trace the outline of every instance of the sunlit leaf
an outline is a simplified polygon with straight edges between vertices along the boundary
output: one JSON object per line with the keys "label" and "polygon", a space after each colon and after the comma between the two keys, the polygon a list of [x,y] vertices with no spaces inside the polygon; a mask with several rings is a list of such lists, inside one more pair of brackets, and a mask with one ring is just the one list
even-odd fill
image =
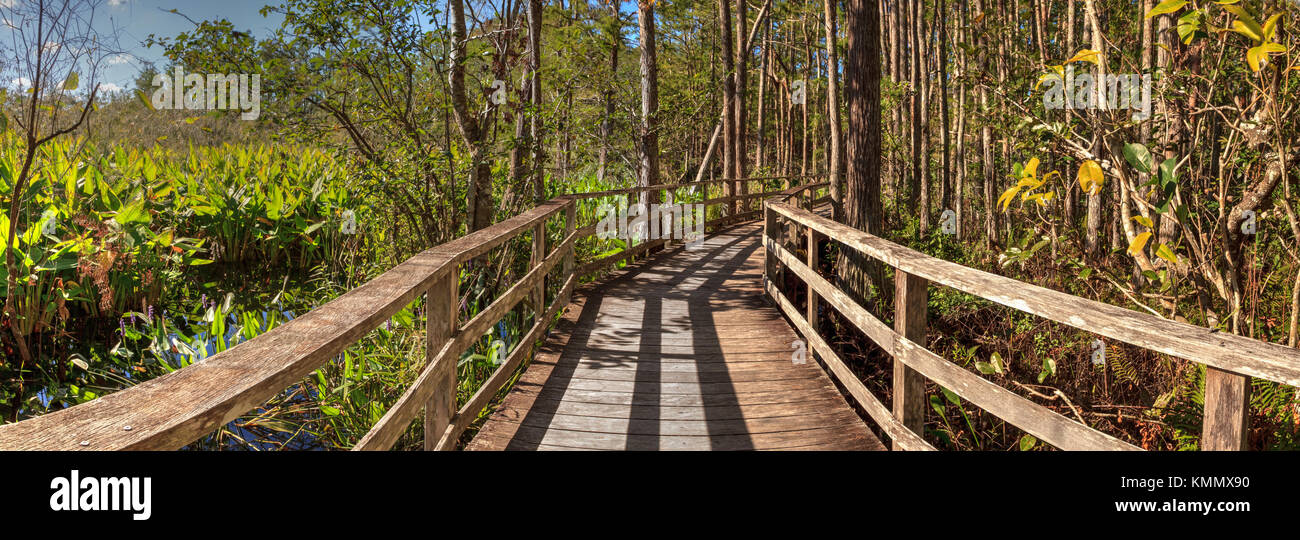
{"label": "sunlit leaf", "polygon": [[1069,64],[1078,61],[1085,61],[1100,65],[1100,53],[1101,52],[1089,49],[1081,49],[1072,57],[1064,62],[1062,64]]}
{"label": "sunlit leaf", "polygon": [[1082,163],[1078,172],[1077,179],[1084,192],[1091,194],[1099,193],[1104,184],[1104,176],[1100,166],[1096,161],[1089,160]]}
{"label": "sunlit leaf", "polygon": [[1152,235],[1152,232],[1143,232],[1137,236],[1129,246],[1127,252],[1132,255],[1135,256],[1139,256]]}
{"label": "sunlit leaf", "polygon": [[1146,13],[1144,18],[1148,19],[1165,14],[1173,13],[1179,10],[1188,3],[1186,0],[1165,0]]}
{"label": "sunlit leaf", "polygon": [[1167,245],[1162,243],[1157,249],[1156,256],[1167,261],[1173,265],[1178,265],[1178,259],[1176,255]]}

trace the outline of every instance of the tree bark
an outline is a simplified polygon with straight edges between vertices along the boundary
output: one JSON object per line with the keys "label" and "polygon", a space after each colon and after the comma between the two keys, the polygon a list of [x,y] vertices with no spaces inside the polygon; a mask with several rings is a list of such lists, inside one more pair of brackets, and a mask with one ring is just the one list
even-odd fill
{"label": "tree bark", "polygon": [[[846,30],[848,38],[845,72],[845,99],[848,110],[848,125],[846,147],[848,160],[845,185],[845,224],[872,234],[880,234],[883,224],[882,218],[880,165],[881,155],[881,103],[880,99],[881,53],[879,46],[880,25],[878,0],[845,0]],[[856,250],[840,250],[837,273],[841,287],[854,300],[865,305],[870,299],[883,300],[872,293],[869,285],[874,282],[879,292],[883,278],[879,264]]]}
{"label": "tree bark", "polygon": [[[658,75],[655,26],[653,0],[638,0],[639,39],[641,87],[641,122],[639,138],[639,186],[644,187],[659,184],[658,104]],[[642,201],[648,204],[653,204],[659,202],[658,194],[651,192],[642,195]]]}
{"label": "tree bark", "polygon": [[466,196],[469,232],[473,232],[491,225],[492,215],[490,166],[485,158],[483,144],[483,130],[469,109],[465,83],[465,48],[468,37],[466,27],[463,0],[449,0],[452,25],[452,43],[450,50],[449,82],[453,112],[464,141],[470,152],[471,164]]}
{"label": "tree bark", "polygon": [[832,200],[832,219],[843,220],[844,202],[841,149],[842,140],[840,110],[838,95],[839,80],[838,71],[839,62],[837,48],[837,23],[838,13],[836,0],[824,0],[824,10],[827,57],[827,77],[828,83],[827,96],[828,121],[830,126],[829,159],[829,171],[830,193]]}

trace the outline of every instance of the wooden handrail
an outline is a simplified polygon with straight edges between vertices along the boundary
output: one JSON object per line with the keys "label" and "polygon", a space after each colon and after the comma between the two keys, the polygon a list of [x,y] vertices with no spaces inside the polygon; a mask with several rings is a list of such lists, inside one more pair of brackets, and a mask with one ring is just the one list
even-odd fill
{"label": "wooden handrail", "polygon": [[[0,427],[0,450],[155,450],[180,448],[259,406],[290,385],[299,382],[422,295],[427,295],[428,331],[427,363],[413,384],[355,448],[384,450],[393,444],[422,408],[425,412],[426,448],[452,449],[463,430],[502,387],[512,371],[527,358],[555,315],[565,307],[579,279],[634,255],[614,256],[580,268],[575,266],[575,245],[595,233],[595,226],[576,228],[577,200],[619,194],[675,189],[682,186],[664,185],[558,197],[504,221],[417,254],[374,279],[262,335],[182,369],[80,405]],[[463,408],[455,409],[455,363],[462,351],[526,297],[540,312],[547,272],[563,262],[561,291],[507,359]],[[534,261],[528,273],[468,323],[456,329],[458,265],[481,256],[527,230],[534,235]],[[543,257],[545,223],[563,211],[566,219],[565,240]],[[772,192],[708,199],[706,206],[770,196]],[[715,226],[747,217],[743,214],[708,223]],[[703,185],[734,181],[724,179],[690,184]]]}
{"label": "wooden handrail", "polygon": [[901,313],[904,302],[919,301],[923,308],[927,283],[935,283],[1079,329],[1153,351],[1206,364],[1212,377],[1207,378],[1206,406],[1203,446],[1207,449],[1239,449],[1243,444],[1249,384],[1248,375],[1290,385],[1300,385],[1300,350],[1186,324],[1055,291],[928,256],[784,202],[769,200],[764,203],[767,225],[764,240],[768,269],[788,269],[808,285],[810,302],[827,301],[896,360],[894,417],[886,416],[883,406],[861,386],[807,320],[785,297],[773,281],[765,276],[765,288],[874,420],[897,442],[908,448],[921,446],[901,429],[925,414],[924,396],[899,385],[899,365],[928,377],[951,391],[1045,441],[1065,449],[1130,449],[1134,447],[1026,400],[924,349],[924,340],[885,325],[782,246],[774,231],[779,217],[807,229],[809,235],[828,238],[896,268]]}

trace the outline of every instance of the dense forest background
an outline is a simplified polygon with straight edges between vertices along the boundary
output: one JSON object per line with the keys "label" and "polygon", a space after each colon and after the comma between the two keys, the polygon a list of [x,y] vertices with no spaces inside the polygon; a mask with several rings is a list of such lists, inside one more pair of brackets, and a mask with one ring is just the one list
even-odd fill
{"label": "dense forest background", "polygon": [[[1295,347],[1300,339],[1300,227],[1295,193],[1300,66],[1290,28],[1300,11],[1295,2],[1144,0],[702,0],[625,2],[514,0],[384,1],[289,0],[263,9],[284,20],[277,32],[260,37],[225,20],[197,21],[177,12],[177,32],[149,36],[143,44],[165,54],[167,65],[144,65],[133,89],[99,91],[104,60],[123,53],[115,37],[88,23],[103,2],[83,0],[2,5],[9,32],[0,65],[17,82],[0,95],[4,115],[0,175],[7,249],[0,415],[6,423],[67,407],[191,364],[266,331],[364,282],[420,251],[505,219],[559,194],[713,179],[768,177],[774,189],[813,175],[831,181],[834,219],[934,256],[1146,313]],[[929,348],[1065,415],[1149,449],[1197,448],[1205,373],[1201,365],[1117,344],[956,292],[933,288]],[[419,301],[318,373],[194,447],[256,449],[346,447],[355,442],[409,383],[423,363]],[[244,122],[236,111],[160,110],[151,103],[154,76],[184,72],[260,74],[260,119]],[[948,449],[1037,449],[1039,442],[933,385],[925,437]],[[1300,396],[1290,387],[1257,380],[1252,393],[1252,448],[1296,448]],[[472,316],[526,270],[529,246],[509,244],[461,273],[462,316]],[[875,392],[889,396],[889,365],[853,327],[830,316],[821,324]],[[462,402],[513,346],[523,323],[509,319],[461,359]],[[891,290],[863,260],[832,254],[839,281],[888,320]],[[628,247],[615,239],[581,246],[589,255]],[[420,427],[414,425],[401,444],[416,446]],[[1102,82],[1083,90],[1081,74]]]}

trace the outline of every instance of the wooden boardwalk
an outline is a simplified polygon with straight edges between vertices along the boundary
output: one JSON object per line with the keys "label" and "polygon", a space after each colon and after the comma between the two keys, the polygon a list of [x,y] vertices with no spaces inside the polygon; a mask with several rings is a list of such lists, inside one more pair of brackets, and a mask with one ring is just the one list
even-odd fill
{"label": "wooden boardwalk", "polygon": [[472,450],[758,450],[777,449],[836,450],[881,450],[885,449],[816,363],[794,364],[792,343],[799,338],[775,308],[763,300],[761,224],[751,223],[718,231],[696,249],[673,248],[581,290],[566,315],[520,380],[466,448]]}

